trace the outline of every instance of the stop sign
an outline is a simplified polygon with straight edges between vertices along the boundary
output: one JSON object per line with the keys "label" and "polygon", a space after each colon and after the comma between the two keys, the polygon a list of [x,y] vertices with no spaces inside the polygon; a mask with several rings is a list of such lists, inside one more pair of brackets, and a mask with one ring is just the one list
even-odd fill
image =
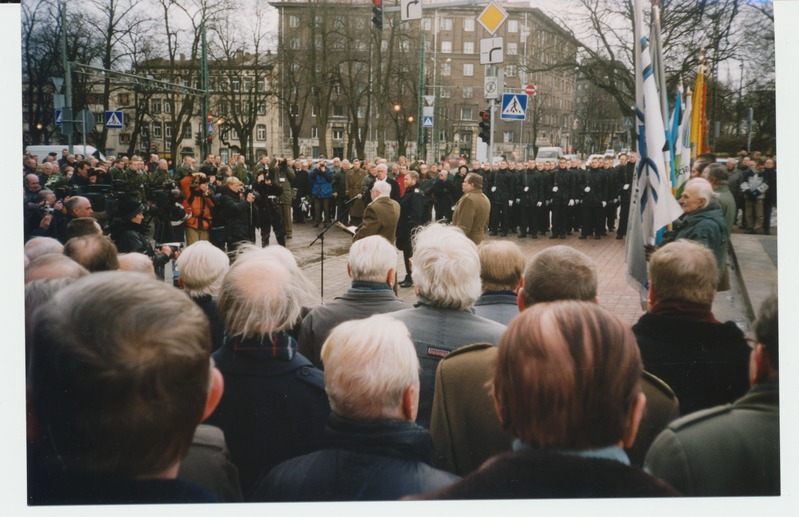
{"label": "stop sign", "polygon": [[528,96],[532,96],[536,94],[536,89],[534,85],[532,84],[527,84],[524,90],[525,92]]}

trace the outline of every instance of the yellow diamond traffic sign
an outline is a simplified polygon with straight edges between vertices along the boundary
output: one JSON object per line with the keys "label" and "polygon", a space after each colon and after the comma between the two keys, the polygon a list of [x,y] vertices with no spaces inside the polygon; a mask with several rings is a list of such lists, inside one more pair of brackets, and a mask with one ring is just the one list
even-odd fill
{"label": "yellow diamond traffic sign", "polygon": [[501,7],[493,2],[491,2],[482,12],[477,18],[477,20],[492,36],[508,17],[508,13]]}

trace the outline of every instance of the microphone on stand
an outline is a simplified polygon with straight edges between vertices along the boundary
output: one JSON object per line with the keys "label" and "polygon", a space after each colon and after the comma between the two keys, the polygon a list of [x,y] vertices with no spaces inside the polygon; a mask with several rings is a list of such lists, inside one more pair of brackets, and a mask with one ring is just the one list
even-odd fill
{"label": "microphone on stand", "polygon": [[363,194],[358,194],[358,195],[352,198],[345,202],[344,206],[348,206],[356,201],[356,200],[361,199],[363,198]]}

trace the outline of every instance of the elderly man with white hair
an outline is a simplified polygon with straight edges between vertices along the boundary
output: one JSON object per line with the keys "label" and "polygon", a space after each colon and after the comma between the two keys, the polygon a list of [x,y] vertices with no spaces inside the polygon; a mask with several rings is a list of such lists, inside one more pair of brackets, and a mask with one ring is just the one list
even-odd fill
{"label": "elderly man with white hair", "polygon": [[319,368],[324,369],[321,357],[322,345],[335,326],[345,321],[365,318],[374,314],[393,312],[411,307],[410,305],[400,300],[392,289],[396,275],[396,250],[383,236],[373,235],[354,242],[351,247],[347,264],[347,271],[352,280],[351,286],[347,291],[330,302],[315,308],[303,318],[299,338],[299,351]]}
{"label": "elderly man with white hair", "polygon": [[391,187],[385,180],[376,180],[371,191],[372,201],[365,209],[362,223],[358,228],[353,238],[356,241],[372,235],[381,235],[393,245],[396,240],[396,231],[400,213],[400,207],[399,203],[390,198]]}
{"label": "elderly man with white hair", "polygon": [[422,368],[419,415],[416,422],[425,427],[429,426],[435,382],[436,368],[440,360],[451,352],[465,345],[481,342],[497,344],[506,327],[501,324],[476,315],[472,310],[475,302],[481,296],[480,262],[477,247],[459,228],[434,223],[425,227],[416,234],[414,245],[414,264],[412,276],[418,299],[417,306],[390,315],[406,324],[410,330]]}
{"label": "elderly man with white hair", "polygon": [[691,179],[687,182],[678,202],[683,210],[684,214],[673,223],[673,232],[666,234],[660,246],[681,239],[693,240],[704,245],[714,254],[718,268],[720,282],[727,264],[727,249],[729,237],[725,220],[718,200],[720,195],[715,192],[710,182],[700,177]]}
{"label": "elderly man with white hair", "polygon": [[230,261],[226,253],[209,242],[200,240],[184,249],[176,261],[180,276],[179,281],[184,291],[205,313],[209,321],[212,340],[212,351],[216,351],[222,346],[224,335],[224,326],[217,309],[217,296],[224,277],[228,270]]}
{"label": "elderly man with white hair", "polygon": [[300,280],[283,262],[257,248],[250,248],[243,253],[226,274],[219,292],[217,306],[226,330],[223,346],[212,355],[225,380],[225,394],[207,423],[223,429],[234,464],[238,467],[242,491],[245,497],[260,475],[284,460],[313,451],[321,446],[320,440],[329,412],[322,373],[297,351],[297,343],[288,332],[299,318],[302,310],[301,298],[305,289]]}
{"label": "elderly man with white hair", "polygon": [[393,500],[439,487],[445,487],[458,480],[457,476],[430,467],[433,446],[429,433],[414,422],[419,403],[419,362],[405,325],[385,315],[375,315],[363,320],[345,322],[335,328],[323,345],[322,354],[326,367],[325,384],[332,411],[324,434],[328,445],[325,449],[286,461],[274,468],[255,490],[252,499],[259,501],[326,501]]}

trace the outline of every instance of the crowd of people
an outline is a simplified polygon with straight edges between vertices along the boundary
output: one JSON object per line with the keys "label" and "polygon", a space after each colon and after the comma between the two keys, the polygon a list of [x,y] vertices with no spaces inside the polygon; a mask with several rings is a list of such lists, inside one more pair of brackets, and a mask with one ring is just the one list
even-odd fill
{"label": "crowd of people", "polygon": [[[636,155],[594,160],[584,170],[574,161],[458,165],[352,160],[262,158],[250,169],[241,157],[228,166],[210,154],[199,166],[189,156],[172,172],[164,159],[72,159],[66,153],[60,166],[54,155],[40,166],[25,157],[25,319],[28,398],[28,502],[35,505],[74,504],[556,498],[780,495],[778,315],[776,292],[761,305],[751,336],[714,316],[711,303],[725,281],[727,242],[741,208],[723,201],[735,189],[745,192],[742,226],[764,232],[766,194],[777,190],[772,157],[733,187],[728,166],[700,156],[679,199],[685,213],[659,246],[648,250],[649,285],[646,313],[631,327],[603,307],[597,295],[597,267],[589,256],[560,242],[526,258],[515,241],[487,236],[600,238],[612,232],[624,239]],[[314,226],[338,222],[355,227],[346,267],[353,284],[333,301],[318,306],[314,287],[284,243],[307,218]],[[398,289],[413,287],[418,301],[412,306],[399,299]],[[404,279],[400,283],[397,250],[403,251]],[[175,284],[162,280],[171,260]],[[279,246],[268,246],[273,231]]]}

